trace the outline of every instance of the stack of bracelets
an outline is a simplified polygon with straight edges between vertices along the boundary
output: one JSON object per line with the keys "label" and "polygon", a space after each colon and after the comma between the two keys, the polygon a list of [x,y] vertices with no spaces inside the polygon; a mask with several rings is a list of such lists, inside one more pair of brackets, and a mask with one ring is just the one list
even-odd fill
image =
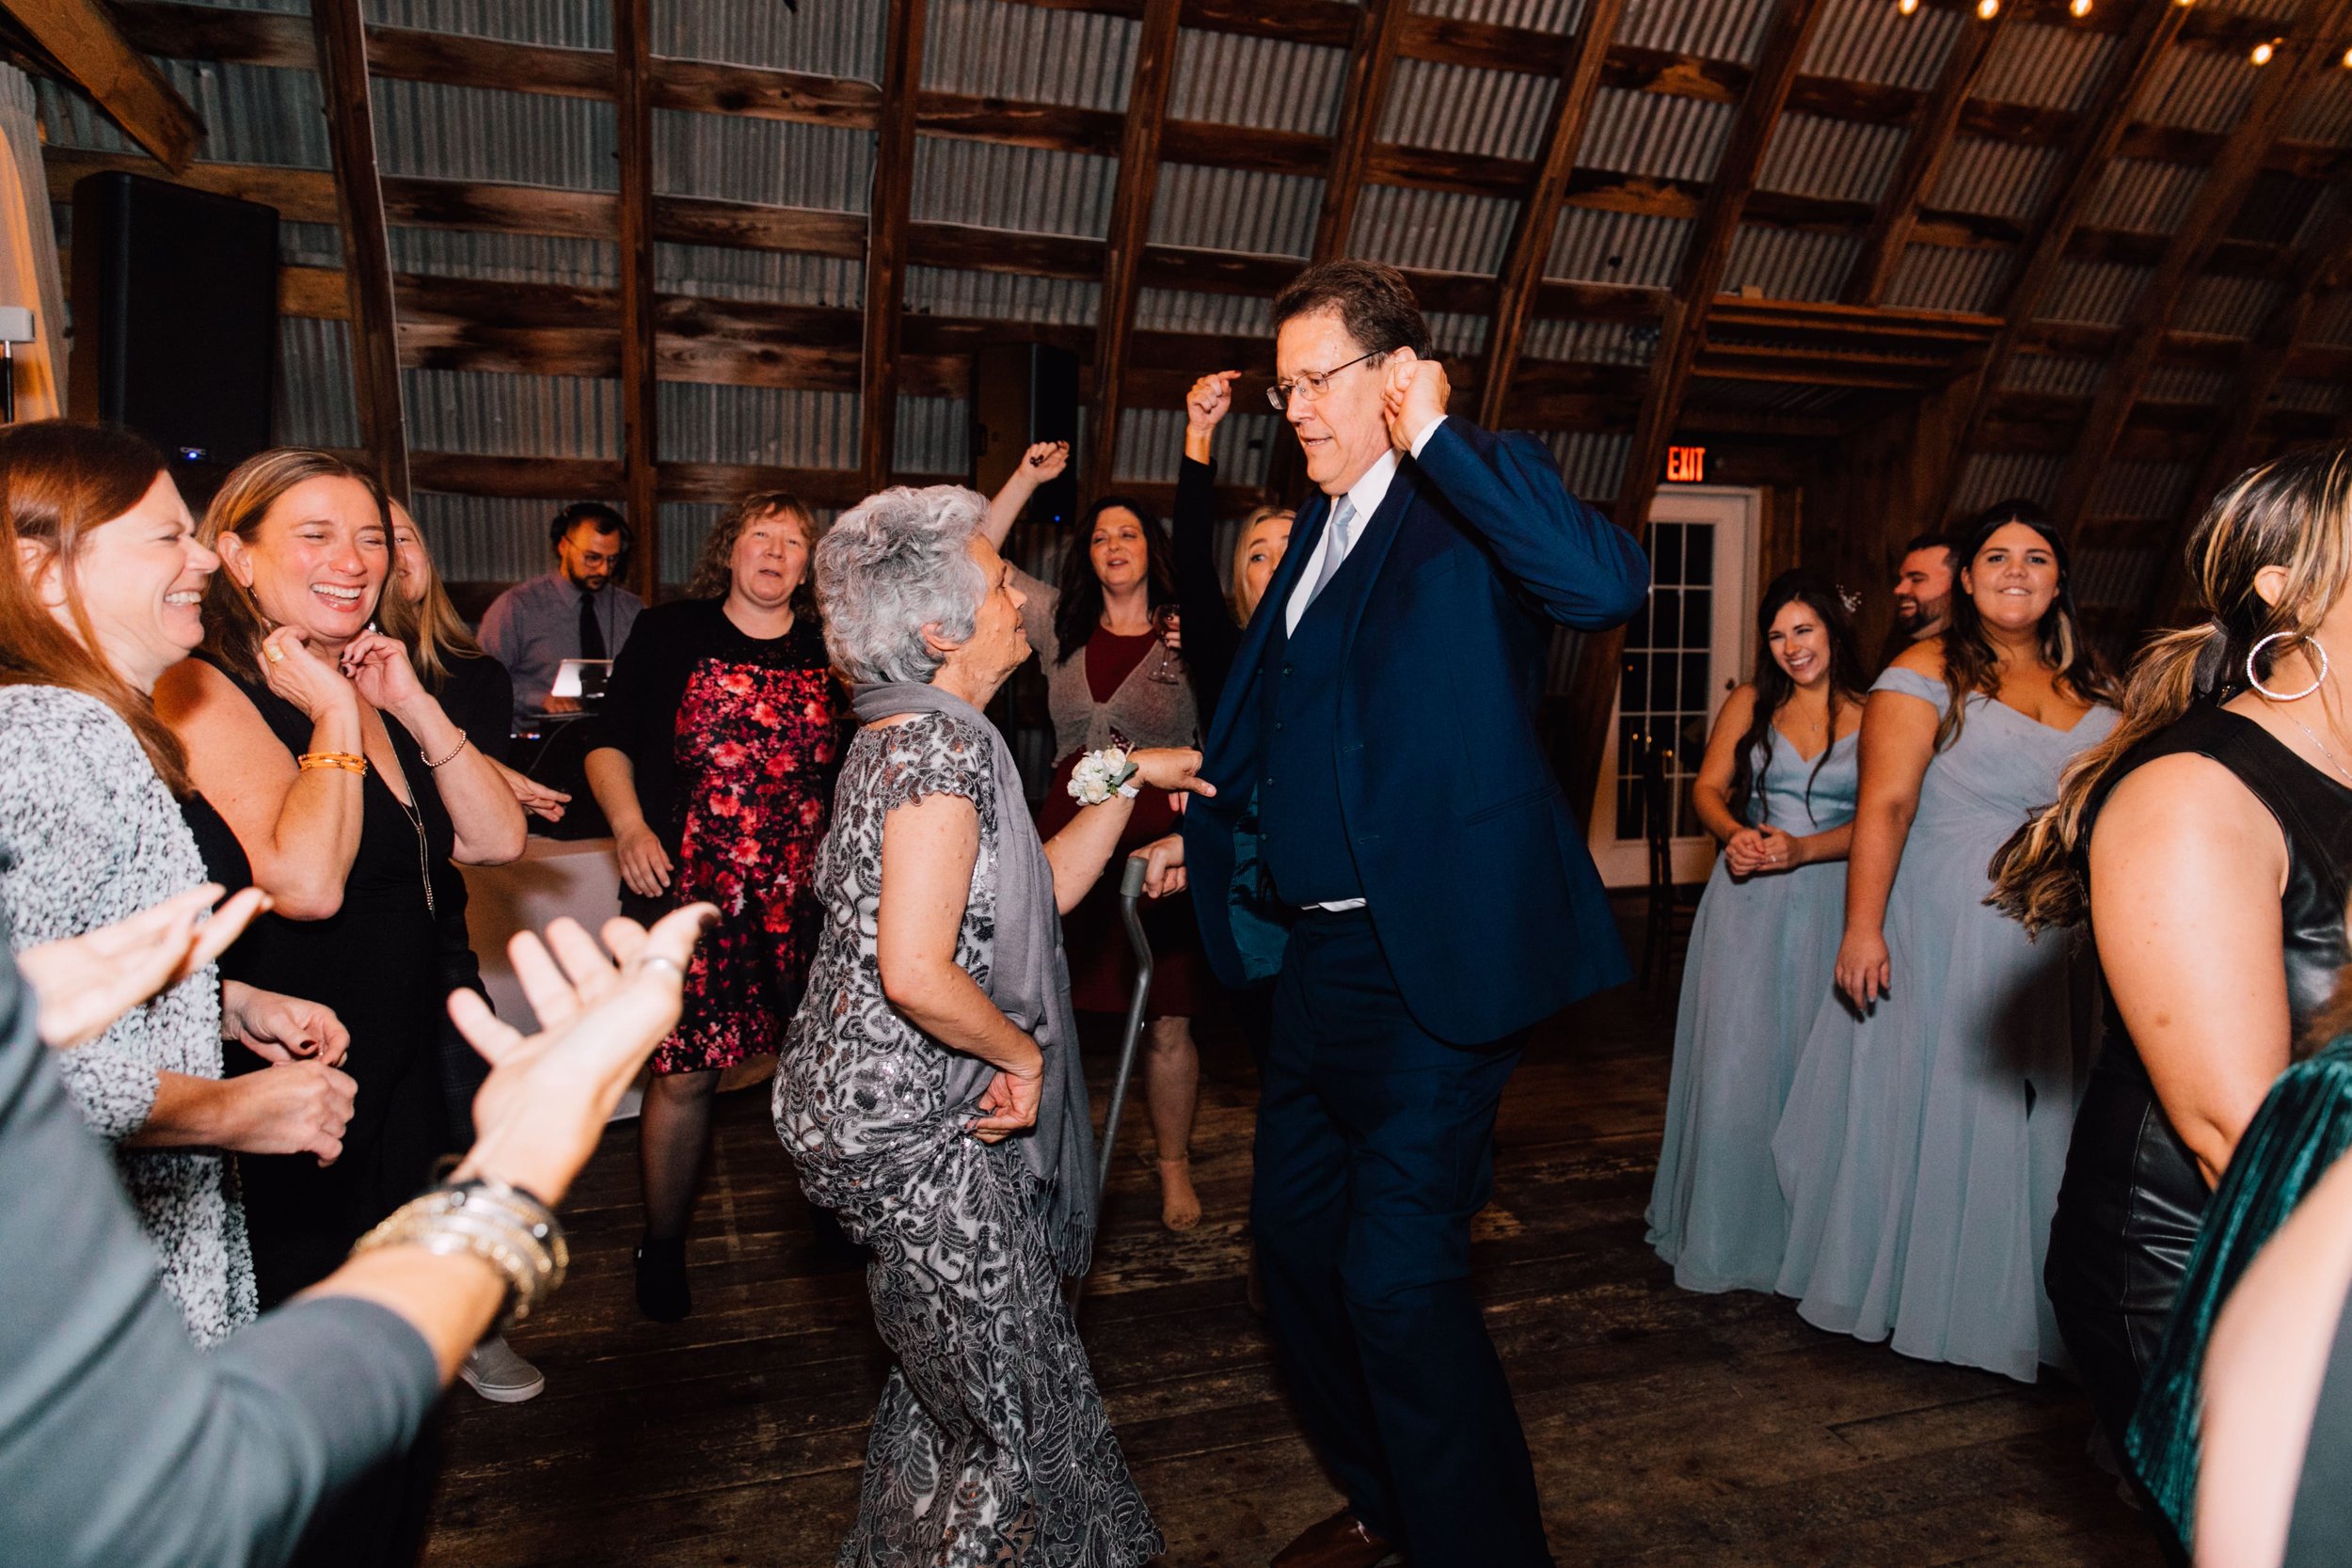
{"label": "stack of bracelets", "polygon": [[303,771],[326,768],[336,768],[364,777],[369,770],[369,766],[365,758],[358,754],[330,752],[303,752],[297,759],[299,769]]}
{"label": "stack of bracelets", "polygon": [[530,1192],[494,1180],[478,1179],[440,1184],[400,1208],[354,1243],[353,1256],[389,1245],[418,1245],[437,1256],[474,1256],[490,1264],[507,1281],[507,1307],[495,1326],[500,1330],[522,1322],[561,1284],[568,1265],[568,1247],[561,1226],[552,1212]]}

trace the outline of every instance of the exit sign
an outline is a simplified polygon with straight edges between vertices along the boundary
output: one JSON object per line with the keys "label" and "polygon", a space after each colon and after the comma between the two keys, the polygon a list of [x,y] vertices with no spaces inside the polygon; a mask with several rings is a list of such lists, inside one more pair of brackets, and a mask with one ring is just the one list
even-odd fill
{"label": "exit sign", "polygon": [[1706,447],[1700,446],[1670,446],[1667,454],[1665,480],[1671,483],[1702,483],[1705,478]]}

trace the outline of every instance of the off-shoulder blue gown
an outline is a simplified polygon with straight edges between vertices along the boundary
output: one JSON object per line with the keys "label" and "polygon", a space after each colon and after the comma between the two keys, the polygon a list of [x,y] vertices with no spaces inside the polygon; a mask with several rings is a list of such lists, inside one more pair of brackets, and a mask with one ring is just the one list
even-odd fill
{"label": "off-shoulder blue gown", "polygon": [[[2043,1256],[2074,1110],[2096,1035],[2096,962],[2070,931],[2035,939],[1986,904],[1991,857],[2034,810],[2055,799],[2064,764],[2112,731],[2116,711],[2095,706],[2069,731],[2054,730],[1994,700],[1972,693],[1960,735],[1930,763],[1887,907],[1884,933],[1891,958],[1892,991],[1861,1020],[1837,997],[1823,1004],[1804,1050],[1772,1148],[1791,1223],[1778,1288],[1810,1323],[1926,1358],[1984,1368],[2027,1382],[2064,1354],[2042,1284]],[[1947,707],[1944,683],[1896,667],[1873,687]]]}
{"label": "off-shoulder blue gown", "polygon": [[[1801,1049],[1834,985],[1833,969],[1842,932],[1845,866],[1832,861],[1736,881],[1720,857],[1698,907],[1684,971],[1662,1145],[1647,1215],[1648,1240],[1684,1290],[1773,1290],[1780,1272],[1788,1218],[1771,1148]],[[1838,827],[1853,817],[1858,784],[1857,735],[1834,740],[1826,756],[1803,757],[1785,736],[1774,735],[1769,758],[1760,745],[1750,752],[1756,780],[1749,819],[1801,837]]]}

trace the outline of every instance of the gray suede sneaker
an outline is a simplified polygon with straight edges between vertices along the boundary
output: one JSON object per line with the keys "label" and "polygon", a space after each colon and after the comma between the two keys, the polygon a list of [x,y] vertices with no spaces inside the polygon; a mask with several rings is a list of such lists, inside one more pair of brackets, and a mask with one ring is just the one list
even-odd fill
{"label": "gray suede sneaker", "polygon": [[529,1401],[544,1391],[545,1377],[508,1345],[502,1336],[493,1336],[470,1352],[460,1370],[460,1377],[482,1397],[493,1402],[515,1403]]}

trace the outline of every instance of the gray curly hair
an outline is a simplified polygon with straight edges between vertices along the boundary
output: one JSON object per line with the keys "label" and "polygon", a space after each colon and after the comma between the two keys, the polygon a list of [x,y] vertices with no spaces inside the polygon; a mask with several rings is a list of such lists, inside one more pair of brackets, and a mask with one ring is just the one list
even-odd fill
{"label": "gray curly hair", "polygon": [[925,638],[925,626],[935,625],[943,640],[961,643],[975,634],[977,613],[990,585],[968,553],[968,544],[984,520],[988,501],[974,490],[953,485],[897,486],[882,491],[839,516],[816,547],[814,572],[826,644],[834,660],[856,682],[907,681],[929,684],[944,660]]}

